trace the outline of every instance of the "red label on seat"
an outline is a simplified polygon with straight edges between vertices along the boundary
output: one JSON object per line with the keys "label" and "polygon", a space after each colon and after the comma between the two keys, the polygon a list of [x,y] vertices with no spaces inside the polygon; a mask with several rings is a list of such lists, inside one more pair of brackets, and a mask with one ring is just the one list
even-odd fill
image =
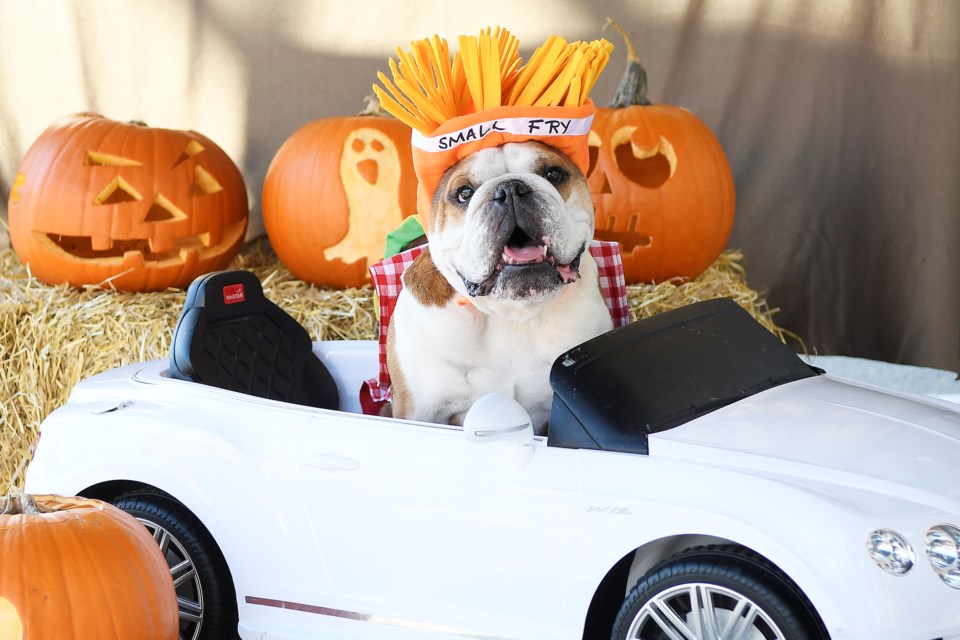
{"label": "red label on seat", "polygon": [[241,283],[229,285],[223,287],[223,295],[224,303],[228,305],[231,304],[240,303],[245,301],[244,285]]}

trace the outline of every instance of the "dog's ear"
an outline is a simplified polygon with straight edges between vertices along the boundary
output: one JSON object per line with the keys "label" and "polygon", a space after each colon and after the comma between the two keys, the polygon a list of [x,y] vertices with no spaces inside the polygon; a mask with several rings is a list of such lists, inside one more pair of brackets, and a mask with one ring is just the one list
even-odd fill
{"label": "dog's ear", "polygon": [[452,286],[438,269],[433,261],[429,247],[424,250],[405,271],[403,277],[404,286],[419,303],[424,306],[445,307],[456,294]]}

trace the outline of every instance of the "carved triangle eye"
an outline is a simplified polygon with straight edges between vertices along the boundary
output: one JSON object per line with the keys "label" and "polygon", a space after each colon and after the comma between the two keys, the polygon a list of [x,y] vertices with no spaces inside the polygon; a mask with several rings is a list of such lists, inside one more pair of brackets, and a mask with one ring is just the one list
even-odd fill
{"label": "carved triangle eye", "polygon": [[186,219],[187,215],[162,194],[158,194],[156,198],[143,219],[144,222],[160,223]]}
{"label": "carved triangle eye", "polygon": [[598,168],[599,157],[601,152],[602,142],[601,138],[595,131],[591,130],[588,137],[589,166],[586,176],[589,180],[597,170],[600,172],[600,184],[598,189],[594,186],[593,191],[597,193],[611,193],[612,191],[606,173],[602,168]]}
{"label": "carved triangle eye", "polygon": [[187,144],[182,153],[174,163],[172,167],[177,167],[183,162],[205,150],[202,144],[195,140],[191,140]]}
{"label": "carved triangle eye", "polygon": [[193,195],[207,195],[219,192],[223,190],[223,186],[208,172],[198,164],[194,168],[194,182],[192,192]]}
{"label": "carved triangle eye", "polygon": [[122,177],[117,176],[110,181],[93,200],[93,204],[98,205],[108,205],[139,201],[143,199],[142,195],[131,185],[125,181]]}
{"label": "carved triangle eye", "polygon": [[589,131],[588,140],[589,164],[586,176],[587,178],[591,177],[595,170],[599,159],[600,148],[602,145],[602,141],[599,135],[594,130]]}
{"label": "carved triangle eye", "polygon": [[84,153],[84,166],[142,166],[141,162],[132,159],[114,155],[89,150]]}
{"label": "carved triangle eye", "polygon": [[19,189],[25,184],[26,181],[25,172],[18,172],[15,178],[11,188],[9,199],[10,204],[15,204],[19,203],[20,199]]}

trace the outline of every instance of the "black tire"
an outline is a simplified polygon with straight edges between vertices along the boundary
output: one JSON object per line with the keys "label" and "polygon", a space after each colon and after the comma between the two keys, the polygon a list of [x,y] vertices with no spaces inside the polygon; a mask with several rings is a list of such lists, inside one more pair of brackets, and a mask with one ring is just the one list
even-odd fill
{"label": "black tire", "polygon": [[113,501],[114,505],[139,519],[152,534],[164,553],[174,579],[180,611],[180,640],[228,640],[238,638],[238,614],[234,587],[227,565],[219,548],[201,521],[180,503],[162,494],[138,491],[122,495]]}
{"label": "black tire", "polygon": [[671,637],[667,629],[678,637],[695,637],[699,640],[710,640],[723,637],[710,628],[739,623],[746,625],[746,634],[735,636],[758,640],[830,640],[814,608],[791,580],[758,555],[738,547],[719,545],[694,548],[671,557],[644,575],[630,591],[615,620],[612,635],[613,640],[665,640]]}

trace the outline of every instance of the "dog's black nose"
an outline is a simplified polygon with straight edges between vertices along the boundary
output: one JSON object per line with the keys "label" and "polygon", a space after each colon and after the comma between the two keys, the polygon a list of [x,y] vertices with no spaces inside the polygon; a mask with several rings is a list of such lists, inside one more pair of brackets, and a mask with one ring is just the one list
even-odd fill
{"label": "dog's black nose", "polygon": [[530,193],[531,189],[524,181],[517,179],[511,179],[503,182],[498,185],[493,198],[494,200],[503,202],[511,198],[515,198],[524,196]]}

